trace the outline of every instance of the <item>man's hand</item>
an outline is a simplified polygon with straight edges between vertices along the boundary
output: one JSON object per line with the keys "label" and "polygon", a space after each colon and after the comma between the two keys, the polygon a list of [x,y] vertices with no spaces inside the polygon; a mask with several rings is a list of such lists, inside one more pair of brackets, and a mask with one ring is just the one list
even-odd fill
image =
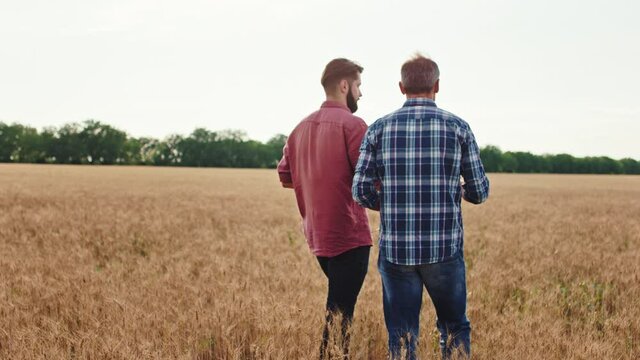
{"label": "man's hand", "polygon": [[461,175],[460,177],[461,195],[461,196],[463,200],[472,203],[466,198],[465,181],[464,179]]}
{"label": "man's hand", "polygon": [[281,183],[283,188],[287,188],[291,189],[295,188],[293,186],[293,183],[283,183],[285,182]]}
{"label": "man's hand", "polygon": [[465,187],[461,187],[461,196],[464,201],[470,202],[466,197],[466,192],[464,188]]}

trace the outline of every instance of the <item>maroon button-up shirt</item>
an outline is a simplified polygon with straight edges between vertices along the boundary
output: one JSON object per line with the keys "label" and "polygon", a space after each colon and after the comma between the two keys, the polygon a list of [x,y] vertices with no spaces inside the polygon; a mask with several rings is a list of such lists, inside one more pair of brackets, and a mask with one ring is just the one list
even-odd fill
{"label": "maroon button-up shirt", "polygon": [[319,110],[310,115],[297,125],[290,135],[283,150],[283,156],[278,166],[278,171],[281,183],[293,183],[299,211],[302,216],[304,232],[311,251],[317,256],[332,257],[357,247],[371,245],[371,234],[365,209],[353,201],[351,192],[354,170],[358,161],[360,144],[367,129],[366,123],[360,118],[353,115],[346,106],[334,101],[325,101]]}

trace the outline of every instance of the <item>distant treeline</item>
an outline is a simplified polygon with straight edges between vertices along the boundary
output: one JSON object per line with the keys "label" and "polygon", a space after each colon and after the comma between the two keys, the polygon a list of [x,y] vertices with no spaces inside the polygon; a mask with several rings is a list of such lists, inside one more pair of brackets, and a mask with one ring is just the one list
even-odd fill
{"label": "distant treeline", "polygon": [[265,143],[247,139],[246,134],[241,131],[229,130],[214,132],[201,128],[195,129],[189,136],[173,135],[161,140],[145,137],[137,138],[128,136],[125,132],[97,121],[89,120],[82,123],[71,123],[58,128],[47,128],[39,132],[37,129],[17,124],[9,125],[0,122],[0,162],[74,164],[111,164],[210,167],[274,168],[282,154],[282,149],[286,140],[285,135],[276,135]]}
{"label": "distant treeline", "polygon": [[[75,164],[111,164],[212,167],[273,168],[278,164],[286,139],[286,135],[276,135],[265,143],[249,140],[244,132],[236,130],[227,130],[215,132],[200,128],[196,129],[188,136],[172,135],[162,140],[144,137],[138,138],[128,136],[125,132],[94,120],[89,120],[82,123],[71,123],[58,128],[47,128],[41,131],[34,128],[17,124],[8,125],[0,121],[0,162]],[[640,174],[640,162],[629,158],[615,160],[608,157],[590,157],[578,158],[567,154],[551,155],[535,155],[528,152],[503,152],[497,147],[489,145],[480,150],[486,172],[540,173]]]}
{"label": "distant treeline", "polygon": [[615,160],[611,158],[602,156],[598,157],[574,157],[568,154],[544,155],[535,155],[528,152],[503,152],[497,147],[489,145],[481,148],[481,156],[486,172],[532,173],[591,174],[640,174],[640,162],[630,158],[626,158],[621,160]]}

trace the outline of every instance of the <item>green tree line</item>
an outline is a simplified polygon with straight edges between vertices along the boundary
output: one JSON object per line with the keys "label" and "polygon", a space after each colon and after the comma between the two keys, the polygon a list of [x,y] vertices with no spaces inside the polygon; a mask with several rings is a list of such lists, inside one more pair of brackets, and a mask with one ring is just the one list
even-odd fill
{"label": "green tree line", "polygon": [[56,128],[46,128],[40,132],[34,128],[17,124],[8,125],[0,121],[0,162],[30,163],[81,164],[112,164],[211,167],[274,168],[281,156],[286,136],[276,135],[265,143],[249,140],[244,132],[235,130],[227,130],[216,132],[197,127],[189,136],[172,135],[162,140],[144,137],[138,138],[128,136],[125,132],[94,120],[89,120],[82,123],[72,123]]}
{"label": "green tree line", "polygon": [[486,172],[531,173],[551,173],[574,174],[640,174],[640,162],[630,158],[626,158],[618,160],[603,156],[595,157],[574,157],[568,154],[542,155],[535,155],[528,152],[502,152],[498,147],[489,145],[482,148],[480,153]]}
{"label": "green tree line", "polygon": [[[88,120],[82,123],[69,123],[58,128],[50,127],[39,131],[34,128],[17,124],[10,125],[0,122],[0,162],[75,164],[111,164],[212,167],[274,168],[280,159],[286,136],[278,134],[265,143],[248,139],[246,133],[237,130],[211,131],[198,127],[189,136],[172,135],[162,140],[144,137],[137,138],[129,136],[123,131],[95,120]],[[481,157],[487,172],[540,173],[640,174],[640,162],[630,158],[615,160],[608,157],[574,157],[568,154],[546,155],[535,155],[528,152],[504,152],[495,146],[488,145],[481,149]]]}

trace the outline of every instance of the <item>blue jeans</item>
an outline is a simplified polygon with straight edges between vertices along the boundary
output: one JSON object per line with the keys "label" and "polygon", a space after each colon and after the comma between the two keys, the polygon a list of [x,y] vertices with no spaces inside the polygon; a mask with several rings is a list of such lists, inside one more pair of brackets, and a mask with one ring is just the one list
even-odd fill
{"label": "blue jeans", "polygon": [[443,358],[448,359],[456,347],[470,356],[470,323],[466,315],[466,290],[465,265],[463,256],[461,252],[452,259],[439,263],[410,266],[393,264],[387,261],[381,252],[378,261],[378,267],[381,275],[383,288],[383,300],[385,321],[389,335],[389,349],[392,359],[399,359],[403,341],[407,352],[407,359],[416,359],[416,349],[419,332],[419,319],[422,302],[422,292],[423,286],[427,289],[436,311],[438,328],[440,333],[440,346]]}

